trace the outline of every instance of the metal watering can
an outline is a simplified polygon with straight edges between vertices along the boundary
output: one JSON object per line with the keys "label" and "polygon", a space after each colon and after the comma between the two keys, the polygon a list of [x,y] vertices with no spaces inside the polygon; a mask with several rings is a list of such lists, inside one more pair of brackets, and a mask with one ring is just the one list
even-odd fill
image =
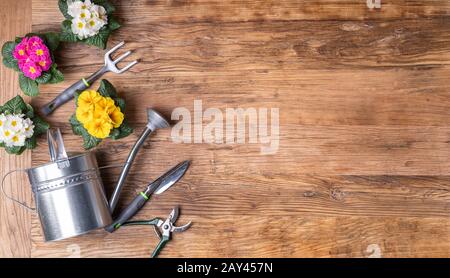
{"label": "metal watering can", "polygon": [[63,142],[60,130],[48,130],[48,139],[51,162],[26,170],[34,195],[35,202],[44,235],[46,241],[53,241],[84,234],[94,229],[106,227],[113,224],[112,214],[117,203],[119,195],[132,163],[139,149],[147,137],[156,129],[169,127],[169,123],[158,113],[151,109],[147,109],[147,126],[133,147],[124,165],[117,184],[109,202],[104,191],[99,169],[94,152],[67,154]]}

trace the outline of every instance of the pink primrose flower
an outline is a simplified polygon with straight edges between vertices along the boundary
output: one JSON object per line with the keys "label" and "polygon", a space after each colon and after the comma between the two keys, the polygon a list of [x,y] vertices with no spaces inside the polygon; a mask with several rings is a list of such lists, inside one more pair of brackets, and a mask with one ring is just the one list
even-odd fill
{"label": "pink primrose flower", "polygon": [[35,61],[30,60],[23,65],[23,69],[22,70],[25,76],[30,78],[33,80],[34,80],[41,75],[42,71],[41,67],[34,62]]}
{"label": "pink primrose flower", "polygon": [[28,38],[26,37],[24,37],[20,43],[16,45],[14,50],[13,53],[13,57],[18,61],[26,59],[28,57],[27,44]]}

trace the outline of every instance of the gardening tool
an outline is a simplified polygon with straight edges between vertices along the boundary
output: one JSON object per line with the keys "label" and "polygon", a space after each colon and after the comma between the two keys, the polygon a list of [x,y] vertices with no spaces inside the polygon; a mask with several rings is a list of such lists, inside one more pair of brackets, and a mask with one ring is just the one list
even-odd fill
{"label": "gardening tool", "polygon": [[[94,229],[106,227],[113,223],[111,211],[104,190],[99,169],[113,167],[109,166],[98,167],[94,152],[77,153],[67,154],[64,145],[60,130],[48,130],[49,151],[51,159],[49,163],[25,170],[31,184],[37,209],[46,241],[58,240],[86,233]],[[156,129],[168,126],[167,121],[158,113],[151,109],[147,109],[148,123],[142,135],[135,144],[126,163],[116,187],[122,187],[126,176],[137,152],[145,139]],[[149,196],[154,192],[159,195],[179,180],[188,168],[189,162],[185,161],[150,184],[140,197]],[[144,203],[140,198],[130,204],[119,219],[121,222],[134,215]],[[9,199],[13,200],[26,207],[26,205],[6,195]],[[117,198],[120,192],[115,190]],[[2,190],[5,176],[2,181]]]}
{"label": "gardening tool", "polygon": [[157,129],[170,127],[170,124],[164,119],[165,118],[153,109],[147,109],[147,124],[144,130],[134,145],[120,174],[119,179],[113,193],[109,203],[111,213],[113,213],[117,204],[119,196],[129,171],[138,151],[142,146],[146,138],[151,134]]}
{"label": "gardening tool", "polygon": [[54,110],[68,101],[73,98],[77,91],[82,91],[88,88],[100,77],[107,72],[112,72],[120,74],[126,71],[139,62],[136,60],[130,63],[126,66],[121,69],[117,68],[117,64],[131,54],[131,50],[126,52],[116,59],[112,61],[111,54],[113,53],[126,43],[122,41],[104,54],[104,66],[87,78],[83,78],[72,85],[59,94],[55,99],[43,106],[40,110],[43,115],[47,115],[51,114]]}
{"label": "gardening tool", "polygon": [[125,209],[121,211],[120,215],[114,220],[113,224],[105,228],[107,231],[112,232],[119,228],[121,225],[135,215],[149,199],[151,194],[161,194],[179,180],[184,174],[189,166],[190,162],[187,160],[180,163],[171,169],[154,181],[148,185],[145,191],[140,192],[133,200]]}
{"label": "gardening tool", "polygon": [[167,243],[171,238],[171,234],[174,232],[182,232],[186,230],[191,226],[192,222],[190,222],[182,226],[178,227],[174,225],[179,215],[179,206],[176,206],[171,212],[168,218],[164,221],[159,218],[154,218],[150,220],[144,221],[139,220],[135,221],[128,221],[122,224],[123,226],[136,225],[152,225],[156,233],[160,240],[160,241],[150,256],[153,258],[157,257],[161,250]]}

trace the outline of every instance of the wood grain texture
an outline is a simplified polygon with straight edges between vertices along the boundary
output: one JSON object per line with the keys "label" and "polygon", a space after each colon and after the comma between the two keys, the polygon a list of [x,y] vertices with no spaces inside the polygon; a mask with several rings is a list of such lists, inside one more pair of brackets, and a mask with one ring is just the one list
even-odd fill
{"label": "wood grain texture", "polygon": [[[0,257],[29,257],[31,249],[30,224],[31,216],[29,212],[18,205],[1,196],[0,199]],[[17,36],[31,31],[31,0],[19,0],[17,1],[0,1],[0,44],[12,40]],[[0,68],[0,103],[2,104],[15,96],[20,91],[17,78],[17,73],[1,65]],[[27,151],[21,156],[8,155],[3,148],[0,151],[0,173],[1,177],[11,170],[18,169],[23,169],[29,167],[31,163],[31,152]],[[15,197],[30,204],[31,202],[31,191],[26,177],[22,174],[12,174],[7,181],[6,191]]]}
{"label": "wood grain texture", "polygon": [[[195,216],[186,207],[180,221],[194,220],[194,225],[186,232],[177,234],[161,253],[161,257],[359,257],[405,257],[450,257],[450,247],[448,239],[449,223],[441,218],[365,217],[311,217],[304,215],[275,217],[264,215],[254,216],[222,214],[220,218],[214,216],[210,217],[204,213],[200,216]],[[33,222],[33,233],[35,237],[33,255],[41,257],[61,257],[78,256],[85,257],[148,257],[158,241],[152,229],[148,227],[128,227],[120,229],[114,234],[98,231],[72,239],[44,244],[39,236],[39,223]],[[162,212],[164,214],[170,206]]]}
{"label": "wood grain texture", "polygon": [[[447,1],[435,0],[422,1],[418,0],[399,0],[383,1],[381,10],[367,8],[366,0],[343,1],[337,0],[280,0],[276,1],[256,0],[235,0],[231,1],[211,0],[130,0],[126,1],[114,0],[117,9],[123,17],[122,21],[126,23],[133,23],[137,20],[143,24],[155,24],[168,22],[177,23],[210,22],[233,22],[254,21],[258,22],[267,21],[286,21],[307,20],[311,21],[328,20],[366,20],[373,19],[388,20],[397,19],[440,18],[450,15],[450,5]],[[46,1],[35,0],[33,4],[33,24],[38,25],[52,25],[61,21],[62,17],[57,10],[49,9]]]}
{"label": "wood grain texture", "polygon": [[[382,1],[382,8],[369,10],[363,1],[290,1],[137,0],[133,1],[115,1],[123,27],[111,37],[110,45],[125,39],[128,49],[136,49],[131,59],[140,58],[140,63],[125,75],[106,75],[128,103],[127,116],[137,132],[128,138],[115,142],[107,140],[95,150],[101,165],[124,161],[132,144],[144,126],[145,107],[154,107],[169,117],[175,107],[185,107],[193,111],[193,100],[203,100],[203,108],[276,107],[280,109],[280,147],[275,155],[260,155],[260,144],[174,144],[169,130],[158,132],[146,142],[130,175],[119,206],[123,207],[147,182],[183,159],[191,159],[193,163],[184,179],[161,196],[155,196],[136,218],[166,217],[175,203],[182,206],[180,225],[190,220],[195,223],[188,231],[174,236],[174,240],[163,251],[162,256],[201,257],[449,257],[450,163],[449,88],[450,66],[450,5],[448,1]],[[124,228],[111,235],[99,230],[83,236],[53,243],[44,243],[37,217],[31,219],[31,257],[146,257],[158,241],[149,227]],[[103,51],[78,44],[66,45],[56,57],[67,79],[64,83],[43,87],[41,96],[32,100],[36,106],[44,104],[73,82],[97,69],[102,63]],[[33,5],[33,31],[58,30],[61,18],[55,1],[35,1]],[[81,151],[81,139],[72,134],[67,120],[73,112],[73,103],[69,103],[48,118],[53,125],[62,129],[68,150]],[[48,161],[45,139],[40,138],[41,147],[33,152],[32,163],[36,165]],[[118,175],[118,169],[103,170],[105,186],[109,194]]]}

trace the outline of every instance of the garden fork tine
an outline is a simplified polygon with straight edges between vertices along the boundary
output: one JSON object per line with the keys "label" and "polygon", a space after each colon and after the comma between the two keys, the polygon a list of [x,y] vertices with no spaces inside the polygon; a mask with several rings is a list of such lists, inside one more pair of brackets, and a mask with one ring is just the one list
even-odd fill
{"label": "garden fork tine", "polygon": [[138,61],[134,61],[129,64],[123,68],[122,69],[118,69],[116,65],[122,60],[127,57],[131,54],[131,51],[128,51],[119,57],[115,60],[112,60],[111,55],[115,52],[125,44],[124,41],[122,41],[114,47],[107,52],[106,52],[104,57],[105,61],[105,66],[108,70],[119,74],[124,72],[136,64],[137,64]]}
{"label": "garden fork tine", "polygon": [[139,62],[136,60],[130,63],[121,69],[120,70],[117,66],[118,63],[127,57],[133,52],[129,51],[126,52],[116,59],[112,61],[111,55],[124,45],[126,43],[123,41],[118,44],[106,52],[104,56],[104,66],[96,72],[87,78],[83,78],[75,83],[71,86],[58,95],[55,99],[45,105],[41,108],[41,112],[45,115],[49,115],[51,113],[57,108],[74,97],[75,93],[78,91],[82,91],[90,87],[91,84],[105,73],[110,71],[115,73],[120,74],[126,71]]}

